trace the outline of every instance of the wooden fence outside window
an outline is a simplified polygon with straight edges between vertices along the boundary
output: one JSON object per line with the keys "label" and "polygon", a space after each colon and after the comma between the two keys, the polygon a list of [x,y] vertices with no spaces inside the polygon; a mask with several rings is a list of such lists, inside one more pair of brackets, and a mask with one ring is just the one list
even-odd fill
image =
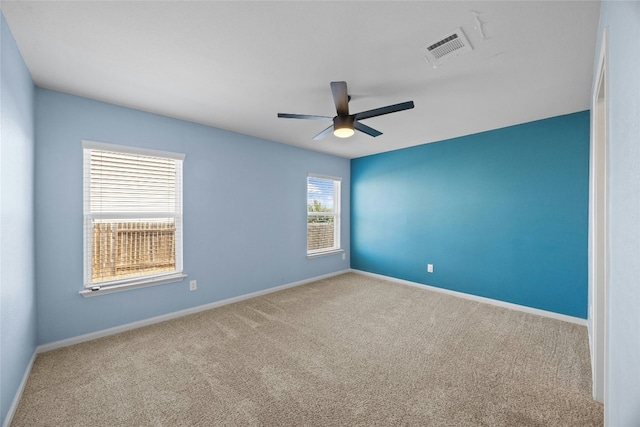
{"label": "wooden fence outside window", "polygon": [[332,248],[334,245],[334,221],[329,222],[308,222],[307,227],[308,246],[307,249],[309,251],[328,248]]}
{"label": "wooden fence outside window", "polygon": [[92,281],[98,282],[136,276],[160,273],[176,270],[175,255],[175,224],[172,220],[168,222],[95,222],[93,229]]}

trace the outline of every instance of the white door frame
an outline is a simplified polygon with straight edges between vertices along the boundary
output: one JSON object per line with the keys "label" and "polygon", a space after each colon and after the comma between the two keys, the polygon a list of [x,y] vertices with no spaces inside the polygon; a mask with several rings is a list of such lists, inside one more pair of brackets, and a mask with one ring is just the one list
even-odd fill
{"label": "white door frame", "polygon": [[595,400],[606,403],[607,390],[606,386],[607,362],[608,271],[609,256],[608,241],[608,152],[609,118],[607,56],[608,58],[608,29],[604,28],[597,70],[592,96],[590,176],[589,229],[589,317],[592,372],[592,393]]}

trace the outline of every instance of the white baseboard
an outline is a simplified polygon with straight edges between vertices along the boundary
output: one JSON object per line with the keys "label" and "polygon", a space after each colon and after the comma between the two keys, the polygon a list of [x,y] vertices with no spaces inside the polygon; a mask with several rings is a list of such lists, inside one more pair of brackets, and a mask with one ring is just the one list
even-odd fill
{"label": "white baseboard", "polygon": [[28,379],[36,358],[37,354],[37,349],[33,354],[24,373],[20,384],[15,394],[4,421],[2,427],[9,427],[11,424],[14,416],[18,407],[20,401]]}
{"label": "white baseboard", "polygon": [[230,304],[290,288],[331,277],[349,272],[350,269],[343,270],[307,279],[278,286],[264,290],[254,292],[223,300],[217,301],[199,306],[178,311],[122,325],[49,343],[40,345],[36,349],[36,353],[40,353],[92,340],[161,322],[192,314]]}
{"label": "white baseboard", "polygon": [[405,285],[419,288],[450,295],[474,301],[488,304],[541,316],[555,319],[587,327],[587,320],[580,318],[543,310],[520,305],[497,300],[445,289],[410,281],[354,269],[349,270],[354,273],[377,278]]}

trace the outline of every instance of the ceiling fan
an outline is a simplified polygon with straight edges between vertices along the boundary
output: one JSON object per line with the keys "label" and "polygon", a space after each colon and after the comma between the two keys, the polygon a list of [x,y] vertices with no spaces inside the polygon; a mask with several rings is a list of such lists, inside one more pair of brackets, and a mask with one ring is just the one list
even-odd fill
{"label": "ceiling fan", "polygon": [[365,111],[354,114],[350,114],[348,104],[351,97],[348,95],[346,82],[342,81],[330,83],[337,114],[333,117],[326,116],[278,113],[279,118],[307,119],[312,120],[333,120],[333,124],[323,130],[312,139],[315,140],[320,140],[333,131],[334,135],[341,138],[346,138],[351,136],[358,130],[373,137],[383,134],[377,130],[363,124],[359,121],[366,119],[405,110],[414,108],[414,102],[410,101],[378,108]]}

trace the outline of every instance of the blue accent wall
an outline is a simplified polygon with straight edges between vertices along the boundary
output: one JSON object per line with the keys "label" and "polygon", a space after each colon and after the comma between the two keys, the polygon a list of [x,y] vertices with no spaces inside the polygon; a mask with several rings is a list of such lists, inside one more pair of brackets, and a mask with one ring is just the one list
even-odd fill
{"label": "blue accent wall", "polygon": [[13,400],[36,349],[36,294],[34,258],[34,201],[33,197],[34,181],[34,86],[5,19],[0,11],[0,77],[0,229],[0,425],[4,424]]}
{"label": "blue accent wall", "polygon": [[[587,262],[590,112],[586,111],[438,142],[355,159],[351,163],[352,194],[351,203],[351,267],[356,269],[581,318],[587,318]],[[434,273],[427,273],[427,264],[434,264]]]}
{"label": "blue accent wall", "polygon": [[[340,254],[310,259],[306,258],[306,180],[308,172],[343,177],[342,247],[349,253],[349,214],[350,161],[345,159],[205,126],[49,90],[37,88],[36,93],[36,275],[38,287],[38,342],[44,344],[132,322],[342,270],[349,268],[349,258],[343,261]],[[184,271],[189,276],[185,281],[88,298],[78,295],[83,285],[82,139],[184,153]],[[189,292],[188,280],[198,280],[198,291]]]}

